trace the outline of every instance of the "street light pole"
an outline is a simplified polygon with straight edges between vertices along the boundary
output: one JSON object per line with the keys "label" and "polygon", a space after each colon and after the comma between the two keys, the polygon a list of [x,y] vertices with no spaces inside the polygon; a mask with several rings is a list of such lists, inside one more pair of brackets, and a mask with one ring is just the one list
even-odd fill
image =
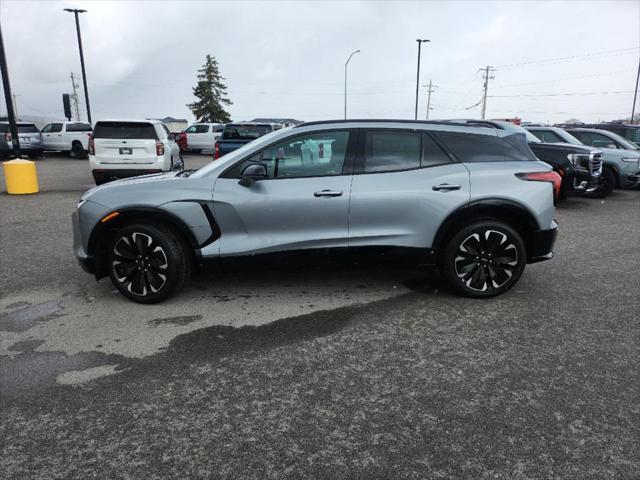
{"label": "street light pole", "polygon": [[418,110],[419,91],[420,73],[421,46],[422,43],[431,42],[427,39],[416,39],[418,46],[417,74],[416,84],[415,103],[415,112],[414,119],[417,120]]}
{"label": "street light pole", "polygon": [[345,63],[344,72],[344,115],[345,121],[347,118],[347,68],[348,64],[351,59],[355,54],[360,52],[360,50],[355,50],[357,51],[352,52]]}
{"label": "street light pole", "polygon": [[20,158],[20,151],[19,138],[17,130],[16,121],[8,72],[1,27],[0,28],[0,70],[5,98],[6,105],[12,144],[14,155],[16,158]]}
{"label": "street light pole", "polygon": [[70,12],[74,13],[75,17],[79,50],[81,64],[83,83],[85,93],[85,97],[87,113],[88,122],[92,123],[90,110],[89,97],[87,85],[85,66],[84,59],[82,44],[78,13],[86,13],[86,10],[80,9],[75,9],[65,8],[64,11]]}
{"label": "street light pole", "polygon": [[634,120],[636,105],[636,101],[638,94],[638,89],[640,78],[640,61],[639,61],[636,81],[634,93],[634,97],[632,111],[631,117],[630,124],[634,124]]}

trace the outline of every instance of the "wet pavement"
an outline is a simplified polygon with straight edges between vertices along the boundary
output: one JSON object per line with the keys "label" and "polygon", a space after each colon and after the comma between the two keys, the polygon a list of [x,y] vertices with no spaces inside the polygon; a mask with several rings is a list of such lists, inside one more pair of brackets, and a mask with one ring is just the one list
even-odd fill
{"label": "wet pavement", "polygon": [[72,160],[54,158],[39,167],[52,190],[25,199],[0,195],[0,303],[0,478],[501,478],[640,479],[640,306],[640,191],[617,192],[606,200],[570,199],[557,210],[561,228],[555,260],[529,266],[516,288],[499,298],[480,302],[453,296],[437,273],[429,270],[332,268],[199,274],[180,296],[162,305],[142,306],[125,301],[106,280],[97,283],[81,271],[71,257],[70,212],[87,179],[55,180],[71,167]]}

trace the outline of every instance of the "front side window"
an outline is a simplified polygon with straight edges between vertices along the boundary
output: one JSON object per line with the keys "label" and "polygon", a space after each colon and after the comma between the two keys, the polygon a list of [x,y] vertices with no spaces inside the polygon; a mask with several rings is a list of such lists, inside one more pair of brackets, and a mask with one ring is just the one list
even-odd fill
{"label": "front side window", "polygon": [[349,138],[349,131],[330,131],[296,136],[278,143],[258,153],[234,166],[224,177],[239,178],[246,167],[251,164],[258,163],[265,165],[269,178],[275,179],[326,176],[342,174]]}
{"label": "front side window", "polygon": [[583,143],[598,148],[619,148],[615,141],[602,134],[591,132],[584,132],[582,138]]}
{"label": "front side window", "polygon": [[209,125],[196,125],[193,133],[207,133],[209,130]]}
{"label": "front side window", "polygon": [[558,135],[551,131],[533,131],[532,133],[537,137],[544,142],[549,143],[562,143],[563,139],[558,136]]}
{"label": "front side window", "polygon": [[49,133],[57,133],[62,131],[63,125],[62,123],[52,123],[54,124],[50,124],[51,129],[50,127]]}
{"label": "front side window", "polygon": [[392,171],[412,169],[421,167],[421,140],[422,134],[417,132],[393,131],[369,131],[366,133],[365,150],[365,165],[364,169],[365,173]]}
{"label": "front side window", "polygon": [[440,132],[436,135],[456,157],[460,161],[465,163],[484,162],[513,161],[527,161],[535,159],[529,148],[526,144],[526,139],[519,132],[505,137],[501,137],[486,135],[445,132]]}
{"label": "front side window", "polygon": [[52,124],[47,124],[41,131],[41,133],[49,133],[51,130]]}
{"label": "front side window", "polygon": [[185,130],[185,133],[195,133],[196,131],[196,125],[193,125],[189,127]]}

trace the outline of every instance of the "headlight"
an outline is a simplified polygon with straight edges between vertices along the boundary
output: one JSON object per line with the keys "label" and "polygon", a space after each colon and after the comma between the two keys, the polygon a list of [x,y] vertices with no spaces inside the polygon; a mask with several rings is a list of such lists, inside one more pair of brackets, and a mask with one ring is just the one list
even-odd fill
{"label": "headlight", "polygon": [[585,170],[588,171],[589,169],[589,156],[587,155],[572,153],[567,155],[567,159],[571,162],[575,169]]}

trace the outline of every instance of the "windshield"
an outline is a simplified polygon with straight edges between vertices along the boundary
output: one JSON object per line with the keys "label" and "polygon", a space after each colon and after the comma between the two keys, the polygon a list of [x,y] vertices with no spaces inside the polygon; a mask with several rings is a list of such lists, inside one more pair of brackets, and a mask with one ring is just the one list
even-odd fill
{"label": "windshield", "polygon": [[223,140],[253,140],[262,136],[272,131],[272,127],[265,125],[227,125],[224,129],[222,136]]}
{"label": "windshield", "polygon": [[528,143],[541,143],[540,139],[539,139],[534,135],[530,132],[522,127],[509,122],[499,121],[501,122],[495,122],[503,127],[503,129],[525,134]]}
{"label": "windshield", "polygon": [[625,136],[628,140],[637,144],[640,144],[640,128],[627,128],[626,131]]}

